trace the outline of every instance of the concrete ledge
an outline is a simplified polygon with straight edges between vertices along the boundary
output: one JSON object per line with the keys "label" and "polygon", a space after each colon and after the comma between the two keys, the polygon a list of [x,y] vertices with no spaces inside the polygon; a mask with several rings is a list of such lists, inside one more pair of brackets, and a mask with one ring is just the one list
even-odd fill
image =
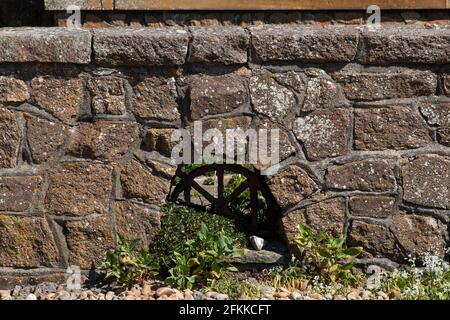
{"label": "concrete ledge", "polygon": [[84,30],[70,30],[62,28],[9,28],[7,29],[0,29],[0,63],[48,62],[59,63],[88,64],[91,60],[91,32]]}
{"label": "concrete ledge", "polygon": [[170,28],[158,29],[144,28],[140,29],[126,28],[112,28],[94,31],[94,46],[95,61],[101,65],[142,65],[151,66],[174,65],[181,65],[185,63],[188,50],[188,46],[190,37],[188,32],[181,28]]}
{"label": "concrete ledge", "polygon": [[362,34],[362,41],[363,47],[360,62],[367,64],[378,64],[409,63],[444,64],[450,62],[450,28],[436,29],[404,28],[391,27],[384,28],[374,31],[365,30]]}
{"label": "concrete ledge", "polygon": [[358,62],[365,65],[418,64],[436,64],[441,65],[450,63],[450,28],[429,29],[412,27],[395,28],[391,27],[370,30],[364,27],[342,26],[261,25],[247,28],[232,26],[198,27],[184,28],[178,27],[156,28],[117,28],[95,29],[92,33],[86,29],[46,28],[10,28],[0,29],[0,63],[26,63],[30,62],[88,64],[94,59],[97,64],[104,66],[175,66],[187,63],[214,63],[228,65],[236,64],[276,62],[321,63],[341,63]]}

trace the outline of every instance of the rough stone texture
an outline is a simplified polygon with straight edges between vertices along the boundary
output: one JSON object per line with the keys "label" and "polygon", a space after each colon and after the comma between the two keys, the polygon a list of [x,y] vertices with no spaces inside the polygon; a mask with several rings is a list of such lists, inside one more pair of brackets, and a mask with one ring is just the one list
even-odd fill
{"label": "rough stone texture", "polygon": [[140,245],[147,247],[149,246],[153,239],[159,232],[161,227],[161,223],[160,219],[161,217],[160,213],[154,212],[140,204],[125,201],[115,202],[113,207],[114,217],[115,215],[117,232],[123,235],[128,239],[140,239]]}
{"label": "rough stone texture", "polygon": [[15,167],[18,159],[18,153],[20,145],[21,135],[21,131],[19,127],[18,123],[13,112],[0,107],[0,168],[10,168]]}
{"label": "rough stone texture", "polygon": [[49,227],[45,218],[0,215],[0,267],[6,267],[29,268],[45,266],[46,267],[53,267],[57,266],[58,260],[58,253]]}
{"label": "rough stone texture", "polygon": [[318,188],[316,184],[303,169],[296,165],[290,165],[289,167],[273,176],[268,183],[270,189],[275,198],[282,209],[286,209],[295,205],[306,198],[307,198],[317,191]]}
{"label": "rough stone texture", "polygon": [[440,144],[444,145],[445,146],[450,147],[450,127],[448,126],[444,128],[439,128],[437,131],[437,138]]}
{"label": "rough stone texture", "polygon": [[449,96],[450,96],[450,74],[448,74],[443,76],[443,87],[446,95]]}
{"label": "rough stone texture", "polygon": [[30,95],[27,87],[25,82],[21,80],[10,77],[0,76],[0,102],[23,102],[29,99]]}
{"label": "rough stone texture", "polygon": [[322,110],[316,111],[303,118],[297,118],[294,124],[294,132],[298,140],[302,142],[305,148],[307,156],[310,160],[318,160],[343,155],[347,153],[350,147],[350,115],[347,109],[337,109],[335,110]]}
{"label": "rough stone texture", "polygon": [[33,200],[37,198],[40,191],[42,180],[41,176],[14,176],[8,177],[0,177],[0,211],[19,212],[24,212],[29,210],[32,204]]}
{"label": "rough stone texture", "polygon": [[150,151],[157,151],[164,156],[171,157],[173,147],[179,143],[177,141],[171,142],[171,136],[175,129],[165,128],[153,128],[148,130],[144,139],[144,143]]}
{"label": "rough stone texture", "polygon": [[446,243],[443,235],[447,230],[446,226],[442,223],[434,218],[426,216],[400,214],[394,216],[390,228],[401,246],[407,255],[412,255],[416,257],[423,257],[425,253],[431,252],[442,258],[444,257]]}
{"label": "rough stone texture", "polygon": [[140,199],[147,203],[157,205],[163,204],[169,192],[170,182],[153,174],[138,162],[134,160],[122,166],[121,167],[121,174],[120,179],[122,184],[123,194],[125,198],[132,199]]}
{"label": "rough stone texture", "polygon": [[230,27],[195,27],[191,28],[192,36],[192,40],[188,60],[188,62],[194,63],[209,62],[227,64],[241,64],[247,62],[247,49],[248,51],[250,37],[244,29],[240,27],[228,26]]}
{"label": "rough stone texture", "polygon": [[340,27],[332,27],[318,28],[307,26],[292,26],[282,25],[278,26],[270,25],[260,25],[262,26],[251,27],[250,30],[252,37],[252,49],[256,60],[263,61],[299,61],[307,63],[340,62],[348,62],[353,60],[356,54],[359,34],[356,28]]}
{"label": "rough stone texture", "polygon": [[404,260],[401,256],[401,252],[397,247],[395,239],[389,230],[389,229],[381,225],[373,224],[361,221],[353,220],[349,230],[349,234],[347,242],[349,246],[362,246],[364,249],[364,255],[369,254],[376,257],[388,257],[398,261]]}
{"label": "rough stone texture", "polygon": [[45,208],[48,213],[59,215],[65,215],[82,216],[96,213],[101,214],[107,213],[112,189],[112,168],[107,165],[82,162],[66,162],[50,170],[48,178],[49,185],[45,199]]}
{"label": "rough stone texture", "polygon": [[368,159],[340,165],[332,166],[328,168],[325,177],[326,186],[332,189],[370,191],[375,192],[392,191],[396,189],[396,180],[392,166],[388,161],[375,159]]}
{"label": "rough stone texture", "polygon": [[355,110],[354,115],[355,123],[354,127],[355,137],[355,149],[362,150],[409,149],[422,147],[431,144],[432,140],[427,129],[423,125],[423,121],[420,116],[415,110],[408,106],[404,107],[391,106],[387,108],[373,108],[366,110],[363,109]]}
{"label": "rough stone texture", "polygon": [[417,63],[444,64],[450,62],[450,30],[446,28],[440,29],[410,28],[388,27],[386,28],[381,28],[375,31],[368,31],[363,32],[362,37],[363,52],[361,62],[368,64],[376,64],[380,65],[396,63]]}
{"label": "rough stone texture", "polygon": [[117,160],[124,156],[133,144],[139,137],[139,124],[127,121],[109,121],[101,120],[93,123],[83,123],[78,126],[72,139],[68,147],[68,153],[73,156],[85,158],[108,160]]}
{"label": "rough stone texture", "polygon": [[264,118],[257,126],[257,130],[267,130],[267,145],[264,140],[265,139],[261,140],[261,136],[262,132],[258,131],[259,142],[258,147],[258,152],[261,153],[265,151],[268,157],[270,157],[272,152],[277,152],[275,149],[272,151],[272,135],[275,136],[273,130],[278,130],[278,137],[277,141],[280,160],[284,160],[294,153],[296,150],[293,144],[292,144],[288,135],[284,130],[271,121]]}
{"label": "rough stone texture", "polygon": [[82,79],[78,78],[69,79],[50,77],[37,77],[32,80],[31,84],[36,102],[42,108],[58,119],[66,123],[72,124],[75,120],[84,102],[84,91]]}
{"label": "rough stone texture", "polygon": [[92,109],[94,114],[100,114],[121,115],[126,114],[125,91],[125,80],[121,78],[113,76],[108,76],[104,77],[100,77],[89,79],[88,84],[88,88],[90,92],[92,101]]}
{"label": "rough stone texture", "polygon": [[359,216],[375,218],[386,218],[392,214],[395,210],[395,197],[383,196],[363,195],[359,195],[350,197],[349,202],[349,209],[351,214],[355,216]]}
{"label": "rough stone texture", "polygon": [[446,146],[450,146],[450,101],[438,101],[424,101],[419,103],[420,110],[423,115],[430,126],[436,127],[437,138],[438,142]]}
{"label": "rough stone texture", "polygon": [[134,88],[135,97],[133,103],[132,110],[136,117],[146,120],[175,121],[180,119],[180,115],[178,109],[177,95],[175,83],[175,78],[166,78],[166,79],[154,77],[149,77],[137,84]]}
{"label": "rough stone texture", "polygon": [[320,109],[324,109],[342,105],[346,102],[344,96],[342,89],[333,81],[331,77],[322,70],[318,69],[308,69],[307,72],[308,78],[306,86],[305,98],[301,107],[301,112],[308,112]]}
{"label": "rough stone texture", "polygon": [[431,155],[421,155],[404,163],[402,167],[403,191],[403,198],[405,201],[420,205],[445,209],[450,209],[450,158],[442,156],[429,154]]}
{"label": "rough stone texture", "polygon": [[420,96],[427,96],[432,95],[436,92],[437,82],[437,76],[429,71],[423,71],[407,69],[400,69],[396,70],[390,69],[375,69],[371,71],[346,70],[335,73],[333,77],[336,81],[342,85],[345,94],[348,99],[355,100],[368,101],[397,98],[408,98]]}
{"label": "rough stone texture", "polygon": [[300,92],[305,90],[304,78],[301,74],[293,72],[288,72],[284,74],[273,74],[261,71],[257,73],[250,79],[249,86],[252,103],[255,111],[268,117],[275,120],[282,121],[287,116],[296,112],[298,108],[298,104],[296,94],[292,88]]}
{"label": "rough stone texture", "polygon": [[[195,151],[205,151],[206,147],[212,144],[212,138],[216,137],[216,133],[220,133],[224,139],[223,151],[219,150],[220,154],[216,154],[219,158],[223,158],[228,155],[231,158],[241,155],[248,156],[249,138],[247,134],[249,129],[254,129],[252,126],[252,118],[245,116],[233,116],[235,117],[219,118],[214,118],[195,122],[190,124],[187,128],[193,140],[193,146]],[[209,133],[214,134],[210,138],[204,140],[202,145],[199,140],[195,140],[196,136],[200,136],[200,132],[204,137],[208,130],[213,130],[208,132]],[[226,144],[227,138],[230,144]],[[234,143],[230,143],[233,139]],[[211,150],[213,154],[215,150]],[[212,159],[204,159],[210,161]]]}
{"label": "rough stone texture", "polygon": [[282,232],[292,253],[296,253],[298,250],[294,241],[293,242],[294,237],[298,235],[298,226],[301,224],[306,224],[311,226],[316,232],[327,231],[336,236],[342,235],[344,226],[346,208],[345,206],[345,198],[338,197],[325,200],[311,205],[306,208],[295,210],[283,217],[281,221]]}
{"label": "rough stone texture", "polygon": [[129,28],[121,28],[99,29],[94,31],[94,43],[93,45],[96,62],[101,65],[119,65],[134,66],[138,65],[147,66],[180,65],[184,63],[187,55],[188,49],[189,35],[186,30],[176,27],[171,28],[158,29],[148,28],[137,29]]}
{"label": "rough stone texture", "polygon": [[420,111],[425,118],[428,124],[431,126],[441,127],[450,126],[450,101],[429,101],[425,101],[419,102]]}
{"label": "rough stone texture", "polygon": [[212,76],[206,75],[193,77],[189,87],[190,106],[191,116],[192,120],[197,120],[206,116],[230,112],[238,108],[247,102],[247,96],[244,79],[237,75],[232,74],[230,75]]}
{"label": "rough stone texture", "polygon": [[68,137],[69,131],[67,127],[58,122],[54,122],[39,118],[26,114],[27,141],[31,152],[32,158],[35,163],[43,163],[50,159],[55,158],[57,152],[64,143]]}
{"label": "rough stone texture", "polygon": [[318,203],[311,205],[306,208],[306,217],[309,225],[318,231],[322,231],[325,230],[336,236],[339,236],[343,234],[344,222],[346,214],[346,207],[345,198],[338,197],[336,198],[328,199]]}
{"label": "rough stone texture", "polygon": [[305,213],[305,209],[300,209],[302,210],[297,210],[293,211],[281,218],[281,233],[285,241],[288,245],[290,252],[294,253],[298,253],[298,249],[296,245],[293,240],[298,235],[299,231],[298,226],[301,224],[307,224]]}
{"label": "rough stone texture", "polygon": [[98,267],[105,257],[108,250],[114,247],[114,241],[111,223],[108,217],[104,216],[93,219],[80,221],[68,221],[64,223],[64,233],[66,237],[67,246],[70,252],[69,257],[69,263],[72,265],[76,265],[83,269],[90,269],[94,265]]}
{"label": "rough stone texture", "polygon": [[0,63],[11,62],[46,62],[63,63],[86,64],[90,63],[91,51],[91,35],[89,31],[85,30],[70,30],[63,28],[41,28],[6,28],[0,30]]}

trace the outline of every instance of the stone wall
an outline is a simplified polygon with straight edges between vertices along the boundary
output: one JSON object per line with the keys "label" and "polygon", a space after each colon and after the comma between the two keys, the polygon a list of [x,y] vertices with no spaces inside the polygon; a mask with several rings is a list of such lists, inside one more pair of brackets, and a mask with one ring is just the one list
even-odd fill
{"label": "stone wall", "polygon": [[173,129],[190,126],[193,120],[201,119],[210,127],[226,128],[235,126],[279,128],[283,169],[267,181],[282,210],[281,235],[290,240],[298,223],[307,222],[315,228],[347,233],[350,245],[362,245],[366,249],[365,260],[379,263],[402,262],[409,255],[419,255],[428,250],[444,255],[448,234],[450,204],[450,28],[393,27],[372,31],[360,27],[344,26],[313,27],[286,25],[262,25],[245,28],[232,26],[150,29],[98,29],[93,31],[52,28],[0,29],[0,283],[36,280],[61,275],[68,265],[77,265],[86,270],[99,263],[119,232],[149,244],[160,227],[159,207],[165,200],[175,168],[169,164],[170,144],[168,137]]}

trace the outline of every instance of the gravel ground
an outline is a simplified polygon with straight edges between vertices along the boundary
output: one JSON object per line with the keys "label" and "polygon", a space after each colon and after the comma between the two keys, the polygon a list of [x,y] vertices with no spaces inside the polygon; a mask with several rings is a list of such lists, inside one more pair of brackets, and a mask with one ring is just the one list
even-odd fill
{"label": "gravel ground", "polygon": [[[230,300],[227,295],[214,292],[205,292],[186,290],[178,290],[157,282],[145,284],[142,286],[135,286],[129,290],[125,290],[121,288],[105,287],[100,288],[96,287],[72,291],[68,290],[65,285],[60,285],[56,283],[46,282],[35,286],[17,286],[12,290],[0,290],[0,300],[111,300]],[[373,292],[360,288],[353,289],[346,295],[335,295],[303,292],[298,290],[293,291],[283,288],[276,289],[269,286],[261,287],[261,296],[257,297],[241,297],[237,300],[385,300],[394,299],[399,296],[399,292],[395,292],[386,293],[381,291],[377,292]]]}

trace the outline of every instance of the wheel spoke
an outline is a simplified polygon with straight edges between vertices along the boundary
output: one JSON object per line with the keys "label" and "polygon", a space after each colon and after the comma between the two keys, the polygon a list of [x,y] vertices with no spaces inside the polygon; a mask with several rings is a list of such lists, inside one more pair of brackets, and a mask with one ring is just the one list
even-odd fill
{"label": "wheel spoke", "polygon": [[246,180],[239,185],[233,192],[224,199],[224,203],[227,204],[242,193],[243,192],[250,186],[250,181],[247,177],[247,180]]}
{"label": "wheel spoke", "polygon": [[198,192],[212,204],[214,205],[217,201],[215,198],[199,185],[196,181],[192,180],[191,183],[192,187]]}
{"label": "wheel spoke", "polygon": [[219,169],[216,171],[218,184],[217,188],[218,198],[220,200],[222,200],[224,197],[224,171],[223,169]]}

